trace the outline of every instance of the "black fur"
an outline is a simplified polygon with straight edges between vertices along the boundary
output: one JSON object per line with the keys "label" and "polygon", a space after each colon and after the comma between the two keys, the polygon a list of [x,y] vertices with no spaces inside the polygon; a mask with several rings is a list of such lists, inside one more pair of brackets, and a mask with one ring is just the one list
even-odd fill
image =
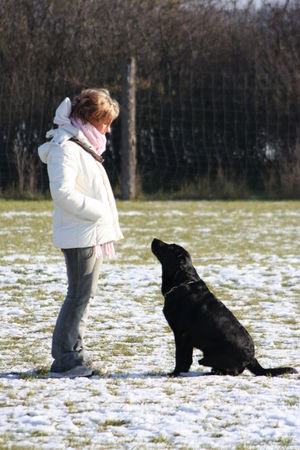
{"label": "black fur", "polygon": [[162,293],[165,298],[163,312],[174,334],[176,350],[176,364],[172,374],[177,375],[181,372],[188,372],[192,362],[193,348],[199,348],[203,353],[203,357],[198,364],[211,367],[213,374],[228,375],[239,375],[246,368],[256,375],[263,375],[274,376],[289,373],[298,373],[295,369],[289,367],[263,369],[256,359],[253,340],[247,331],[225,305],[212,294],[206,285],[200,278],[192,263],[189,253],[182,247],[175,244],[167,244],[158,239],[153,239],[151,247],[152,251],[162,265]]}

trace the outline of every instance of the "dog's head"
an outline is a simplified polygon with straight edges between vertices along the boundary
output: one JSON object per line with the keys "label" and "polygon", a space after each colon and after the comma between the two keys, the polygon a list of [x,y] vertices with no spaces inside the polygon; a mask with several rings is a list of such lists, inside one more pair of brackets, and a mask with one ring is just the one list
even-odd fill
{"label": "dog's head", "polygon": [[190,254],[182,247],[176,244],[172,243],[173,244],[168,244],[156,238],[154,238],[151,245],[151,249],[153,253],[158,259],[162,265],[163,268],[168,267],[168,269],[174,268],[175,269],[185,264],[190,265],[192,263]]}

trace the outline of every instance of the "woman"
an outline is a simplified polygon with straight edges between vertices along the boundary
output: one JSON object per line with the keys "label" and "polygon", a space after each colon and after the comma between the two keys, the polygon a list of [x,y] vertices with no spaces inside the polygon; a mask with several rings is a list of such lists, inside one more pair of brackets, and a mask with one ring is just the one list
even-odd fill
{"label": "woman", "polygon": [[101,154],[105,151],[106,143],[105,134],[110,131],[111,124],[119,115],[119,104],[111,98],[109,92],[103,89],[85,89],[71,102],[67,97],[58,107],[54,120],[58,128],[49,131],[45,137],[52,139],[38,148],[40,159],[47,164],[51,195],[54,203],[53,240],[55,246],[62,249],[65,258],[68,282],[67,295],[59,314],[53,334],[52,345],[52,355],[54,359],[49,376],[54,377],[92,376],[93,372],[91,362],[86,353],[83,340],[90,298],[94,296],[104,256],[110,257],[114,255],[113,242],[122,238],[115,201],[107,175],[103,166]]}

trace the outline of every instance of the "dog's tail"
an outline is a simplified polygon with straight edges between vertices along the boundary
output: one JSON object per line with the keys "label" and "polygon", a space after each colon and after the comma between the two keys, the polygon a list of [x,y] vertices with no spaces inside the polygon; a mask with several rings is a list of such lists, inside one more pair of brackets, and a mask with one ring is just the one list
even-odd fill
{"label": "dog's tail", "polygon": [[297,373],[297,370],[291,367],[271,368],[263,368],[259,363],[255,357],[251,362],[251,363],[247,365],[247,369],[257,376],[270,376],[272,377],[281,375],[286,374],[293,374]]}

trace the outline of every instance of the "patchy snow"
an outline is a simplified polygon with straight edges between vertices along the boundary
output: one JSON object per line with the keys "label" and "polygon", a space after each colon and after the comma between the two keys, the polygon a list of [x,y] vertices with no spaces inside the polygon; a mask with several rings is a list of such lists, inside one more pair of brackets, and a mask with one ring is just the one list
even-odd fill
{"label": "patchy snow", "polygon": [[[97,294],[91,305],[86,344],[101,374],[88,379],[48,379],[34,375],[37,369],[50,367],[51,334],[66,288],[66,279],[63,257],[59,252],[49,256],[42,253],[34,256],[24,253],[16,255],[8,254],[2,258],[0,266],[1,323],[0,422],[0,448],[10,448],[69,449],[77,448],[98,449],[168,449],[217,449],[254,448],[261,449],[300,449],[299,374],[275,378],[257,377],[246,371],[238,377],[222,376],[203,376],[209,370],[197,364],[201,351],[194,350],[194,362],[189,374],[176,378],[166,377],[174,365],[174,346],[173,337],[162,314],[163,299],[160,293],[160,266],[153,257],[139,263],[121,258],[105,263]],[[258,360],[265,366],[291,365],[299,371],[299,256],[291,250],[287,254],[268,256],[259,251],[253,257],[254,262],[242,266],[230,256],[215,255],[214,263],[198,259],[196,266],[201,276],[250,331],[255,341]],[[130,243],[124,241],[119,246],[120,253],[125,255]]]}
{"label": "patchy snow", "polygon": [[25,216],[23,217],[31,217],[29,218],[36,217],[52,217],[53,213],[50,211],[37,212],[31,211],[7,211],[0,213],[0,216],[4,218],[12,218]]}

